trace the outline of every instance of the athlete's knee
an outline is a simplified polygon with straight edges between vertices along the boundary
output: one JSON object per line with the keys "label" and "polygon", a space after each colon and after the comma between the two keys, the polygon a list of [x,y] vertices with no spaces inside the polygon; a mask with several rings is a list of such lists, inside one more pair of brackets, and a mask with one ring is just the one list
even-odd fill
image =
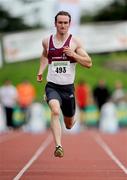
{"label": "athlete's knee", "polygon": [[52,110],[52,115],[55,116],[59,116],[60,115],[60,111],[59,108],[55,107],[57,108],[54,107]]}
{"label": "athlete's knee", "polygon": [[73,119],[69,118],[64,118],[65,125],[67,129],[71,129],[72,128],[74,123],[73,124]]}
{"label": "athlete's knee", "polygon": [[65,124],[67,129],[71,129],[73,125],[71,124]]}

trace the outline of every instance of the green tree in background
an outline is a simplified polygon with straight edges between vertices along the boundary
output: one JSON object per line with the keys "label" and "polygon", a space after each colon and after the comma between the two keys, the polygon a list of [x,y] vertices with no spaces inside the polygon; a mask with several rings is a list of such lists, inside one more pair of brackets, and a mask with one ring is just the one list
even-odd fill
{"label": "green tree in background", "polygon": [[95,16],[93,19],[95,21],[107,21],[122,20],[127,20],[127,0],[115,0],[111,5],[104,9],[103,9],[96,15]]}
{"label": "green tree in background", "polygon": [[30,26],[24,23],[23,18],[21,17],[14,17],[7,11],[1,6],[0,7],[0,32],[10,32],[19,31],[38,28],[41,26],[38,25]]}
{"label": "green tree in background", "polygon": [[92,22],[107,21],[114,21],[123,20],[127,20],[127,0],[114,0],[113,2],[99,11],[95,12],[97,13],[93,15],[88,14],[86,15],[82,15],[81,19],[81,23]]}

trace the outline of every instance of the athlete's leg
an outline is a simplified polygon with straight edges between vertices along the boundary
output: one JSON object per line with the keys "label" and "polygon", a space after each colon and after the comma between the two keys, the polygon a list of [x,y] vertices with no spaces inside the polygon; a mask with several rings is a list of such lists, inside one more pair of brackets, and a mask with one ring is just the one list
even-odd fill
{"label": "athlete's leg", "polygon": [[74,115],[73,117],[68,117],[64,116],[64,122],[67,129],[71,129],[75,123]]}
{"label": "athlete's leg", "polygon": [[59,120],[60,114],[60,104],[58,100],[57,99],[53,99],[49,101],[49,105],[51,110],[51,127],[55,143],[56,146],[59,146],[57,145],[61,146],[61,125]]}

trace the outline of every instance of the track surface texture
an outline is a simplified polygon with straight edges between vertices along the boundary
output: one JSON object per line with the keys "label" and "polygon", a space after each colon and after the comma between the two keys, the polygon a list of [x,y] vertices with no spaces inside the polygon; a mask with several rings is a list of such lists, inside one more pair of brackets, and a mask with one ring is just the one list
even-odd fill
{"label": "track surface texture", "polygon": [[118,133],[114,134],[104,134],[100,132],[96,129],[88,129],[78,133],[63,133],[62,142],[65,154],[63,158],[57,158],[53,156],[54,150],[54,144],[51,132],[49,130],[41,134],[32,134],[21,131],[16,131],[0,134],[0,180],[19,180],[17,179],[26,180],[127,180],[127,129],[121,129]]}

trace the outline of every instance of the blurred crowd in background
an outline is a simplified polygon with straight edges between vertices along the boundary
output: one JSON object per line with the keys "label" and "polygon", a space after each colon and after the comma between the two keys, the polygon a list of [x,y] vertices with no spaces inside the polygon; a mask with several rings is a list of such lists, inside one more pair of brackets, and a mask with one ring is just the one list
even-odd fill
{"label": "blurred crowd in background", "polygon": [[[93,127],[97,128],[101,131],[107,133],[113,133],[118,132],[119,128],[127,126],[127,91],[123,86],[122,81],[118,80],[114,83],[114,89],[111,93],[104,79],[100,79],[98,83],[93,88],[87,83],[82,79],[75,85],[75,92],[77,109],[76,114],[77,125],[75,126],[75,130],[72,129],[72,131],[79,131],[83,130],[87,127],[88,128]],[[45,100],[43,100],[43,96],[41,102],[37,101],[36,96],[36,89],[28,79],[24,79],[21,83],[14,86],[10,79],[6,79],[3,84],[0,88],[0,132],[5,132],[10,130],[14,130],[21,129],[27,132],[32,132],[36,133],[44,131],[50,127],[50,110]]]}

